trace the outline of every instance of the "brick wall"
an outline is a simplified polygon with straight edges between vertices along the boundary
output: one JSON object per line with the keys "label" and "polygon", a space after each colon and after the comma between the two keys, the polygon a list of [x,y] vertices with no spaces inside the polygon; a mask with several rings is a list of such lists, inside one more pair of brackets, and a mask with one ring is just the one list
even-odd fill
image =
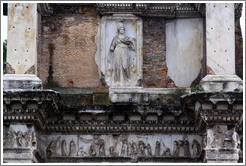
{"label": "brick wall", "polygon": [[167,75],[166,55],[165,30],[165,19],[163,18],[147,17],[143,17],[143,71],[143,86],[145,87],[166,88],[175,87],[174,83]]}
{"label": "brick wall", "polygon": [[100,84],[98,73],[98,69],[94,59],[94,55],[96,51],[95,35],[96,37],[100,23],[100,17],[96,9],[92,6],[82,6],[79,11],[71,12],[71,9],[67,13],[65,7],[60,6],[55,8],[52,16],[46,16],[41,19],[42,28],[41,35],[41,53],[38,57],[38,77],[42,80],[45,87],[50,86],[87,88],[98,87]]}
{"label": "brick wall", "polygon": [[236,18],[235,25],[235,56],[236,60],[235,58],[236,68],[236,73],[242,80],[243,78],[243,42],[241,30],[239,17],[237,20]]}

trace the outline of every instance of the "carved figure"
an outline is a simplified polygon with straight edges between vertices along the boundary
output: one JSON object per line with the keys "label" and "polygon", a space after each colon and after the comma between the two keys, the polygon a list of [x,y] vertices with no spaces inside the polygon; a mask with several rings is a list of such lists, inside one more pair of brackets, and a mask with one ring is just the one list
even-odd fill
{"label": "carved figure", "polygon": [[173,150],[173,156],[177,157],[178,155],[179,157],[179,145],[178,141],[174,141]]}
{"label": "carved figure", "polygon": [[22,146],[22,141],[23,135],[21,131],[19,130],[16,135],[16,139],[17,143],[18,146]]}
{"label": "carved figure", "polygon": [[241,142],[240,141],[239,135],[238,134],[235,130],[235,128],[233,128],[233,132],[232,136],[231,140],[232,138],[232,147],[236,149],[236,148],[240,148],[237,146],[239,146]]}
{"label": "carved figure", "polygon": [[62,144],[61,147],[61,155],[63,156],[67,156],[67,145],[66,140],[63,140],[61,144]]}
{"label": "carved figure", "polygon": [[121,156],[128,156],[129,154],[129,148],[127,139],[123,139],[122,142],[121,152]]}
{"label": "carved figure", "polygon": [[70,141],[69,154],[69,156],[75,156],[76,154],[76,145],[73,139]]}
{"label": "carved figure", "polygon": [[8,131],[7,130],[6,135],[3,142],[4,142],[4,147],[13,147],[16,141],[16,136],[14,131],[12,127],[10,127]]}
{"label": "carved figure", "polygon": [[128,37],[125,34],[125,28],[122,22],[119,22],[117,26],[117,31],[118,33],[113,39],[110,46],[110,52],[109,61],[111,65],[111,70],[113,71],[112,76],[113,79],[115,83],[126,82],[130,79],[130,59],[128,54],[128,50],[130,49],[134,51],[135,51],[135,41],[136,39]]}
{"label": "carved figure", "polygon": [[100,157],[105,156],[105,146],[104,141],[105,140],[101,139],[99,141],[99,155]]}
{"label": "carved figure", "polygon": [[87,156],[87,154],[83,149],[83,147],[80,147],[78,151],[77,156],[81,156],[82,157]]}
{"label": "carved figure", "polygon": [[215,148],[222,147],[222,146],[224,143],[225,138],[227,130],[227,126],[219,125],[217,125],[213,127],[213,134],[212,138],[213,138],[211,145],[212,148]]}
{"label": "carved figure", "polygon": [[59,137],[55,140],[53,137],[52,139],[46,150],[46,153],[47,157],[57,157],[58,156],[57,152],[60,147],[60,137]]}
{"label": "carved figure", "polygon": [[25,144],[26,147],[31,147],[32,143],[33,133],[32,135],[33,131],[32,133],[31,129],[28,129],[27,133],[26,131],[24,135],[26,143]]}
{"label": "carved figure", "polygon": [[160,156],[160,142],[158,141],[156,141],[155,154],[155,156]]}
{"label": "carved figure", "polygon": [[184,146],[184,141],[183,140],[179,140],[178,143],[179,148],[179,152],[178,156],[184,157],[183,156],[185,155]]}
{"label": "carved figure", "polygon": [[109,149],[109,155],[112,157],[117,157],[119,155],[115,152],[114,151],[114,147],[112,145]]}
{"label": "carved figure", "polygon": [[96,156],[97,154],[96,155],[96,150],[94,144],[91,144],[90,148],[89,149],[89,155],[92,156]]}
{"label": "carved figure", "polygon": [[146,146],[147,151],[147,155],[148,157],[152,157],[152,150],[150,144],[147,144],[147,148]]}
{"label": "carved figure", "polygon": [[170,148],[166,148],[164,151],[162,156],[170,157],[171,155],[171,153]]}
{"label": "carved figure", "polygon": [[192,143],[193,156],[196,157],[194,156],[199,156],[201,152],[201,147],[197,140],[195,138]]}
{"label": "carved figure", "polygon": [[189,157],[190,156],[189,143],[189,142],[186,138],[184,141],[183,139],[184,145],[183,144],[184,151],[184,155],[185,157]]}
{"label": "carved figure", "polygon": [[138,152],[139,156],[146,156],[146,147],[143,141],[139,141],[138,145],[139,147],[139,151],[138,149],[139,154]]}
{"label": "carved figure", "polygon": [[137,155],[138,154],[138,150],[137,145],[134,141],[131,145],[131,155]]}

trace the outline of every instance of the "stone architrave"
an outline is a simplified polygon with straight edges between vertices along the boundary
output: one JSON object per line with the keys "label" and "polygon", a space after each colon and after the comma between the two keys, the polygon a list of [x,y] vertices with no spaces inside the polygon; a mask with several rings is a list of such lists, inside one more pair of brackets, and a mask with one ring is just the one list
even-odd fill
{"label": "stone architrave", "polygon": [[142,19],[131,14],[115,14],[111,16],[103,16],[101,20],[100,56],[101,55],[100,59],[101,77],[104,77],[106,84],[112,87],[137,86],[141,80],[143,76],[142,71],[143,60],[142,53]]}

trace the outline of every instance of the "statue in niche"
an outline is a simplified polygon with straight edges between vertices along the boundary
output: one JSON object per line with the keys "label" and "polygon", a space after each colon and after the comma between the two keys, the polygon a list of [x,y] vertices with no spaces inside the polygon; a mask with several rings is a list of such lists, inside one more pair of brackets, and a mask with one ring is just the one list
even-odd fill
{"label": "statue in niche", "polygon": [[110,157],[117,157],[119,155],[114,151],[114,147],[112,145],[109,149],[109,153]]}
{"label": "statue in niche", "polygon": [[179,145],[178,141],[174,141],[173,148],[173,156],[178,157],[179,155]]}
{"label": "statue in niche", "polygon": [[130,154],[130,152],[128,142],[126,138],[125,137],[122,141],[121,154],[121,156],[129,156]]}
{"label": "statue in niche", "polygon": [[158,141],[156,141],[155,154],[156,157],[159,157],[160,155],[160,142]]}
{"label": "statue in niche", "polygon": [[76,145],[73,139],[70,141],[69,154],[69,156],[75,156],[76,154]]}
{"label": "statue in niche", "polygon": [[152,150],[150,144],[148,143],[146,147],[147,151],[147,155],[148,157],[152,157]]}
{"label": "statue in niche", "polygon": [[60,147],[60,135],[55,141],[55,138],[52,138],[52,139],[46,150],[46,153],[47,157],[57,157],[58,155],[58,153],[57,152]]}
{"label": "statue in niche", "polygon": [[96,155],[96,150],[94,144],[91,144],[90,148],[89,149],[89,155],[92,156],[96,156],[97,154]]}
{"label": "statue in niche", "polygon": [[109,59],[109,68],[112,72],[112,77],[115,84],[116,85],[127,82],[130,80],[130,58],[128,54],[129,49],[135,51],[135,47],[136,39],[128,37],[125,34],[125,28],[123,23],[121,22],[119,22],[117,26],[117,31],[118,33],[113,39],[110,46],[110,53],[108,57]]}
{"label": "statue in niche", "polygon": [[105,156],[105,146],[104,141],[105,140],[101,139],[99,141],[99,155],[100,157]]}
{"label": "statue in niche", "polygon": [[16,141],[16,135],[12,127],[10,127],[6,133],[6,134],[3,141],[4,143],[3,142],[4,147],[13,147]]}
{"label": "statue in niche", "polygon": [[80,147],[77,153],[77,156],[83,157],[88,155],[87,154],[83,149],[83,147]]}
{"label": "statue in niche", "polygon": [[197,140],[195,138],[192,143],[193,156],[196,157],[194,156],[199,156],[201,152],[201,147]]}
{"label": "statue in niche", "polygon": [[68,152],[67,154],[67,145],[66,140],[63,140],[61,144],[62,144],[61,147],[61,155],[63,156],[67,156]]}
{"label": "statue in niche", "polygon": [[139,151],[138,155],[141,156],[146,156],[146,147],[143,141],[139,141],[138,146],[139,148],[138,153]]}
{"label": "statue in niche", "polygon": [[131,142],[131,155],[137,155],[138,154],[138,150],[137,145],[134,141],[132,144]]}
{"label": "statue in niche", "polygon": [[17,143],[18,146],[22,146],[22,143],[23,133],[19,130],[16,135],[16,139]]}

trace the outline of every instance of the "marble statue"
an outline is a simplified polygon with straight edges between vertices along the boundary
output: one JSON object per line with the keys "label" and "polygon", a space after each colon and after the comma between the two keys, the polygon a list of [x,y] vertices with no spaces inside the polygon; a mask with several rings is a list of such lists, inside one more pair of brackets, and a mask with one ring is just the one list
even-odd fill
{"label": "marble statue", "polygon": [[139,141],[138,145],[139,147],[139,152],[138,150],[139,154],[138,152],[139,156],[146,156],[146,147],[143,141]]}
{"label": "marble statue", "polygon": [[147,151],[147,155],[148,157],[152,157],[152,150],[150,144],[148,143],[146,147]]}
{"label": "marble statue", "polygon": [[21,131],[18,131],[16,135],[16,139],[17,143],[18,146],[22,146],[22,139],[23,135]]}
{"label": "marble statue", "polygon": [[158,156],[156,157],[160,156],[160,142],[158,141],[156,141],[155,154],[155,156]]}
{"label": "marble statue", "polygon": [[179,146],[178,141],[174,141],[173,150],[173,156],[178,157],[179,153]]}
{"label": "marble statue", "polygon": [[99,155],[100,157],[105,156],[105,144],[103,139],[100,139],[99,142]]}
{"label": "marble statue", "polygon": [[77,156],[83,157],[87,156],[87,154],[83,149],[83,147],[80,147],[77,153]]}
{"label": "marble statue", "polygon": [[129,37],[125,35],[125,28],[123,23],[121,22],[119,22],[117,26],[117,30],[118,34],[114,37],[111,43],[110,48],[109,61],[110,67],[112,72],[111,74],[115,85],[120,84],[124,84],[124,83],[129,81],[130,77],[130,58],[128,54],[129,49],[135,51],[135,47],[136,39],[132,38]]}

